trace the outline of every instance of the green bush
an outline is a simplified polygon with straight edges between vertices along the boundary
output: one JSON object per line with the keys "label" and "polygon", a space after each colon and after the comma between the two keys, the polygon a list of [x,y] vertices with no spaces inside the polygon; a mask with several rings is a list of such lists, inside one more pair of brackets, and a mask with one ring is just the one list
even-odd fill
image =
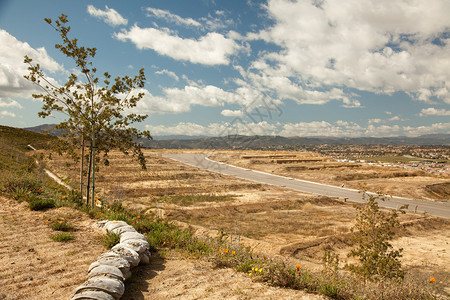
{"label": "green bush", "polygon": [[48,209],[53,208],[55,207],[55,203],[54,200],[50,199],[35,199],[30,202],[29,203],[29,208],[34,211],[44,210]]}
{"label": "green bush", "polygon": [[[394,230],[399,224],[397,210],[393,210],[388,213],[383,212],[379,208],[378,201],[385,201],[386,197],[380,195],[374,195],[363,193],[363,199],[367,201],[363,206],[356,206],[358,212],[355,225],[351,230],[355,233],[354,240],[356,247],[349,254],[349,256],[358,258],[359,264],[350,264],[346,267],[351,271],[362,276],[365,280],[375,278],[404,278],[404,273],[400,260],[402,249],[395,250],[389,241],[392,240],[395,234]],[[398,210],[403,213],[404,206]]]}
{"label": "green bush", "polygon": [[64,221],[60,221],[53,223],[52,226],[51,226],[53,230],[66,232],[73,231],[74,228],[73,225],[70,224]]}
{"label": "green bush", "polygon": [[70,233],[64,232],[62,232],[51,236],[51,239],[58,242],[67,242],[75,239],[75,237]]}
{"label": "green bush", "polygon": [[120,235],[116,233],[110,232],[109,232],[103,237],[102,242],[102,244],[108,249],[110,249],[120,242]]}

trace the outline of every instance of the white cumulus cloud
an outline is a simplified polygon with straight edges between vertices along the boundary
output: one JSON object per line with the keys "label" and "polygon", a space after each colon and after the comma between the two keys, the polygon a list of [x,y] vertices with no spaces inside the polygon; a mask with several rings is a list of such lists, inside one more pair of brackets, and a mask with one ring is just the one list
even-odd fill
{"label": "white cumulus cloud", "polygon": [[195,136],[199,135],[212,136],[245,135],[273,135],[276,129],[276,125],[270,124],[266,122],[251,123],[239,122],[234,122],[212,123],[204,125],[188,122],[181,122],[174,125],[167,125],[146,126],[153,136],[164,135],[182,135]]}
{"label": "white cumulus cloud", "polygon": [[450,116],[450,110],[442,109],[438,109],[430,107],[431,108],[422,109],[419,115],[422,116]]}
{"label": "white cumulus cloud", "polygon": [[245,135],[249,136],[258,135],[278,135],[288,137],[298,136],[303,137],[325,136],[334,137],[359,137],[363,136],[380,137],[384,137],[404,135],[409,136],[417,136],[432,133],[441,132],[445,133],[450,131],[450,123],[436,123],[431,125],[423,126],[376,125],[370,124],[366,127],[360,126],[358,123],[339,120],[335,122],[319,121],[292,123],[283,124],[279,123],[272,124],[265,121],[259,122],[247,122],[238,117],[231,122],[212,123],[205,125],[189,122],[182,122],[172,125],[145,125],[154,136],[163,135],[181,135],[196,136],[200,135],[211,136]]}
{"label": "white cumulus cloud", "polygon": [[44,48],[33,49],[28,43],[17,40],[14,36],[10,35],[7,31],[0,29],[0,98],[17,97],[31,97],[31,94],[36,92],[36,87],[22,77],[28,73],[27,66],[24,62],[24,56],[27,55],[33,59],[33,63],[39,63],[43,69],[52,72],[64,71],[63,67],[50,57]]}
{"label": "white cumulus cloud", "polygon": [[191,18],[183,18],[178,15],[174,14],[169,11],[155,8],[148,7],[146,8],[145,8],[148,17],[153,16],[157,17],[158,18],[163,19],[169,22],[172,22],[178,25],[187,26],[191,26],[198,27],[203,26],[198,22]]}
{"label": "white cumulus cloud", "polygon": [[0,111],[0,118],[5,117],[13,117],[13,118],[17,116],[12,112],[6,111]]}
{"label": "white cumulus cloud", "polygon": [[177,81],[179,81],[179,77],[173,72],[166,69],[162,69],[164,70],[157,71],[154,73],[158,75],[162,75],[164,74],[172,78]]}
{"label": "white cumulus cloud", "polygon": [[151,49],[162,55],[165,55],[177,60],[188,61],[192,63],[208,65],[225,65],[229,64],[229,57],[237,53],[242,47],[232,39],[226,37],[221,34],[213,32],[208,33],[198,39],[191,39],[179,37],[168,30],[151,28],[142,28],[135,25],[129,30],[120,32],[115,34],[116,38],[122,41],[130,41],[135,44],[138,49]]}
{"label": "white cumulus cloud", "polygon": [[0,99],[0,108],[9,108],[13,107],[21,109],[23,108],[21,104],[14,100],[4,101],[1,97]]}
{"label": "white cumulus cloud", "polygon": [[[274,25],[254,34],[247,34],[248,40],[261,39],[280,47],[281,51],[264,53],[253,63],[251,72],[256,74],[252,79],[267,87],[272,82],[279,85],[273,87],[281,96],[293,99],[300,103],[314,103],[321,104],[328,101],[341,99],[348,106],[357,106],[354,97],[343,91],[342,87],[371,92],[389,94],[399,91],[406,92],[419,101],[429,102],[436,98],[450,104],[450,55],[450,44],[448,36],[450,25],[450,2],[445,0],[428,1],[388,0],[301,1],[279,0],[269,0],[265,8]],[[341,93],[330,92],[334,87]]]}
{"label": "white cumulus cloud", "polygon": [[115,10],[106,6],[105,5],[105,10],[98,9],[96,8],[92,5],[88,5],[87,7],[87,11],[90,15],[103,21],[109,25],[111,26],[126,25],[128,24],[128,20],[123,17]]}
{"label": "white cumulus cloud", "polygon": [[239,117],[243,116],[243,112],[239,110],[234,110],[224,109],[226,110],[222,110],[221,113],[223,116],[230,117]]}
{"label": "white cumulus cloud", "polygon": [[431,125],[425,126],[416,126],[418,127],[407,126],[403,128],[407,134],[405,135],[413,136],[417,136],[427,134],[433,134],[439,132],[446,133],[450,132],[450,122],[446,123],[435,123]]}

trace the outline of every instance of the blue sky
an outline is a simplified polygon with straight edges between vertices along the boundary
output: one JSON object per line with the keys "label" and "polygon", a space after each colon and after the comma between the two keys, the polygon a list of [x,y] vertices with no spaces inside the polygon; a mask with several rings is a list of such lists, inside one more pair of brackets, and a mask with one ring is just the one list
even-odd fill
{"label": "blue sky", "polygon": [[26,127],[59,122],[61,117],[37,118],[41,104],[30,96],[39,91],[22,77],[28,72],[22,58],[27,54],[42,66],[49,77],[63,84],[75,66],[53,46],[60,41],[58,35],[43,19],[51,17],[54,21],[62,12],[68,16],[72,37],[79,39],[79,45],[98,48],[94,63],[100,75],[107,71],[114,76],[123,75],[135,76],[140,68],[145,68],[147,81],[143,91],[146,95],[137,107],[137,112],[148,114],[150,118],[136,127],[150,130],[152,135],[192,135],[221,136],[229,134],[300,136],[410,136],[450,132],[450,2],[446,0],[422,1],[396,0],[343,0],[337,1],[315,0],[302,1],[278,0],[214,0],[122,1],[0,0],[0,125]]}

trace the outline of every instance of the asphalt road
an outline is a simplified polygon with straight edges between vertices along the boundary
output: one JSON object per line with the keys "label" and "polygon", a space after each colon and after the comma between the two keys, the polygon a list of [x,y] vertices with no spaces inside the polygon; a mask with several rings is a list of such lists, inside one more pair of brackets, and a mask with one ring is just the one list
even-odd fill
{"label": "asphalt road", "polygon": [[[347,200],[357,202],[363,202],[361,191],[328,185],[302,180],[276,175],[238,167],[210,160],[206,154],[180,153],[175,154],[164,154],[163,156],[192,166],[205,169],[209,171],[232,176],[260,183],[289,188],[293,190],[332,197],[347,198]],[[409,211],[425,212],[430,215],[446,218],[450,218],[450,203],[442,202],[434,202],[391,196],[388,201],[380,202],[379,205],[383,207],[396,209],[406,204]]]}

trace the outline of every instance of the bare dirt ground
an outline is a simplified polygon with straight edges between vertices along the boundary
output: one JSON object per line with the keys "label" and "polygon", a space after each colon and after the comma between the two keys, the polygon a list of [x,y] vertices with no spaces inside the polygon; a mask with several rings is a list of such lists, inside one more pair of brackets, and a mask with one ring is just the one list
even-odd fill
{"label": "bare dirt ground", "polygon": [[[147,170],[141,170],[137,163],[117,152],[110,153],[110,167],[101,167],[95,182],[99,191],[98,196],[105,201],[120,201],[126,206],[144,213],[155,214],[195,228],[199,236],[213,236],[220,231],[230,233],[257,252],[275,256],[281,256],[294,264],[298,262],[314,271],[320,269],[324,249],[331,248],[339,254],[344,262],[351,247],[350,229],[357,211],[352,204],[333,199],[295,192],[279,187],[267,186],[194,168],[162,157],[161,152],[146,150],[145,154],[148,161]],[[393,169],[333,162],[314,153],[299,153],[294,159],[305,160],[301,162],[279,164],[270,160],[283,159],[292,159],[292,157],[280,158],[242,158],[243,155],[261,155],[262,152],[214,151],[214,159],[237,165],[323,183],[341,185],[345,178],[345,186],[359,188],[362,183],[366,184],[368,190],[376,190],[395,195],[441,201],[426,192],[426,186],[439,183],[448,183],[448,178],[430,176],[422,173],[402,173],[397,169]],[[450,220],[410,213],[402,216],[400,220],[403,225],[393,245],[403,248],[403,265],[425,280],[435,276],[439,288],[449,293],[450,273],[449,260]],[[170,256],[163,261],[161,267],[170,270],[174,277],[153,271],[142,271],[145,282],[140,282],[133,299],[145,299],[150,291],[164,297],[163,292],[154,290],[163,282],[173,284],[174,292],[167,297],[189,297],[183,292],[187,286],[195,286],[195,282],[189,281],[189,285],[175,285],[176,279],[184,276],[171,271],[189,265],[189,269],[184,269],[185,280],[203,272],[201,263]],[[46,162],[54,172],[76,187],[78,179],[78,167],[65,159],[56,156]],[[214,270],[206,276],[211,276],[211,285],[217,273],[227,272]],[[240,296],[245,299],[253,294],[251,289]],[[213,297],[220,295],[212,292]],[[227,296],[235,296],[234,292]]]}
{"label": "bare dirt ground", "polygon": [[[26,203],[19,203],[14,200],[0,197],[0,299],[68,299],[74,288],[85,281],[88,267],[105,250],[100,241],[100,233],[94,231],[92,224],[95,223],[81,212],[66,207],[40,212],[29,211]],[[75,226],[74,235],[76,240],[66,243],[61,243],[51,240],[50,235],[56,233],[45,223],[59,220],[66,220]]]}
{"label": "bare dirt ground", "polygon": [[152,258],[149,268],[139,268],[127,284],[126,292],[122,298],[127,299],[244,299],[328,299],[322,296],[309,294],[302,291],[298,291],[287,289],[272,287],[259,282],[255,282],[246,274],[236,272],[231,269],[213,268],[212,264],[201,260],[191,259],[186,258],[174,252],[163,258],[157,257]]}
{"label": "bare dirt ground", "polygon": [[[100,254],[106,251],[100,242],[101,234],[92,227],[94,222],[83,213],[69,208],[61,208],[40,212],[30,211],[25,203],[20,203],[0,196],[0,299],[68,299],[73,290],[85,281],[88,267]],[[211,263],[186,258],[170,251],[165,258],[153,257],[150,265],[137,267],[133,271],[133,276],[126,283],[126,292],[121,299],[216,299],[220,297],[227,299],[324,299],[324,297],[308,294],[304,292],[271,287],[260,283],[254,283],[244,274],[228,269],[214,269]],[[51,240],[50,235],[56,233],[45,223],[56,220],[67,220],[75,226],[75,240],[68,243],[59,243]]]}

